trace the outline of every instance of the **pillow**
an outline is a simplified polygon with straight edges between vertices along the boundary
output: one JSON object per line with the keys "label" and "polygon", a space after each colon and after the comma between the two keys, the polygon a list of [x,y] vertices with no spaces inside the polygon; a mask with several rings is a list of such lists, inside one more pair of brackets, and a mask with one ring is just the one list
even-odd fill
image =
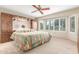
{"label": "pillow", "polygon": [[30,32],[32,30],[28,29],[20,29],[16,30],[16,32]]}

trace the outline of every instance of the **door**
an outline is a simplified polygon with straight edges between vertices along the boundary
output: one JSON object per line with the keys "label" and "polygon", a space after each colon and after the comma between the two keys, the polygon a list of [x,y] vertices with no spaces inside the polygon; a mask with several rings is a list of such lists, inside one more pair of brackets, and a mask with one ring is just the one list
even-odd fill
{"label": "door", "polygon": [[69,19],[69,39],[71,39],[73,41],[77,42],[78,36],[77,37],[78,33],[78,19],[77,15],[72,15],[74,16],[70,16]]}

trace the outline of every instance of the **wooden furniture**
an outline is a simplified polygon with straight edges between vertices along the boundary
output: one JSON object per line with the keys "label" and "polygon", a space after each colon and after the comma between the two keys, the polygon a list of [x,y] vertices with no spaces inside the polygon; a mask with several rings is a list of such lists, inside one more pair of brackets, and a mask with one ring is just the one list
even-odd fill
{"label": "wooden furniture", "polygon": [[12,19],[13,15],[5,13],[1,13],[0,18],[1,16],[0,23],[1,21],[0,29],[1,27],[0,39],[0,43],[8,42],[11,41],[10,37],[12,33]]}
{"label": "wooden furniture", "polygon": [[[11,41],[10,37],[13,32],[13,28],[12,28],[13,26],[12,26],[12,23],[14,19],[11,19],[15,17],[19,17],[19,18],[26,18],[27,19],[27,23],[26,23],[29,28],[32,28],[32,22],[31,21],[32,19],[31,18],[27,18],[22,16],[12,15],[12,14],[4,13],[2,12],[0,13],[0,43],[8,42]],[[27,24],[28,23],[28,24]]]}
{"label": "wooden furniture", "polygon": [[35,20],[30,20],[30,23],[31,27],[29,28],[36,30],[37,30],[37,21]]}

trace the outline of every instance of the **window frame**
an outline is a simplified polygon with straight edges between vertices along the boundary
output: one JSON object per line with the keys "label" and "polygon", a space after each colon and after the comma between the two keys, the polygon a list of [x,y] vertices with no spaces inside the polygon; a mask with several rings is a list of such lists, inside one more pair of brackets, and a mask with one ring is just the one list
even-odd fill
{"label": "window frame", "polygon": [[[52,31],[54,30],[54,19],[52,19],[50,20],[50,29]],[[51,29],[51,23],[53,27],[53,29]],[[52,23],[53,23],[53,24]]]}
{"label": "window frame", "polygon": [[[38,23],[38,29],[40,30],[44,30],[45,28],[44,29],[44,24],[43,20],[39,20]],[[43,23],[43,29],[40,29],[40,23]]]}
{"label": "window frame", "polygon": [[[59,32],[65,32],[67,29],[67,16],[63,16],[61,17],[53,18],[43,19],[38,21],[39,23],[39,27],[38,25],[39,29],[40,30],[41,30],[40,27],[40,22],[44,23],[43,24],[43,30],[48,31],[52,31],[56,32],[59,31],[57,32],[61,31]],[[65,30],[64,31],[60,30],[60,19],[65,19]],[[57,30],[55,30],[55,26],[54,23],[57,18],[59,21],[59,29]],[[51,22],[49,23],[50,25],[49,26],[48,30],[46,28],[45,21],[47,21]],[[53,22],[53,30],[50,29],[51,25],[52,24],[50,24],[52,22]]]}
{"label": "window frame", "polygon": [[[60,19],[61,18],[55,18],[53,22],[54,22],[54,31],[61,31],[59,30],[61,29],[55,30],[55,23],[56,19],[58,19],[59,21],[60,22]],[[60,24],[59,22],[59,28],[60,28]]]}
{"label": "window frame", "polygon": [[73,16],[69,16],[69,21],[69,25],[71,25],[70,21],[71,19],[70,20],[71,17],[75,17],[75,30],[73,31],[71,31],[71,26],[69,26],[69,31],[73,33],[76,32],[76,22],[77,16],[75,15],[71,15]]}
{"label": "window frame", "polygon": [[[44,21],[45,25],[45,30],[51,30],[50,29],[50,20],[46,20]],[[49,25],[48,29],[46,29],[46,27],[47,23],[45,22],[49,22],[49,24],[48,27]]]}
{"label": "window frame", "polygon": [[[66,31],[67,29],[67,17],[61,17],[59,23],[60,23],[59,26],[59,28],[60,26],[59,31]],[[60,24],[61,19],[65,19],[65,30],[61,30],[61,22]]]}

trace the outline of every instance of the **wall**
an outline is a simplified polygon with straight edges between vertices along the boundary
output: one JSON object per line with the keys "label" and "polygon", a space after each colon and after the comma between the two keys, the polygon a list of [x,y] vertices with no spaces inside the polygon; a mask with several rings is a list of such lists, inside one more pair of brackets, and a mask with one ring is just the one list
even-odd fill
{"label": "wall", "polygon": [[[30,23],[28,19],[26,18],[15,17],[12,19],[16,19],[12,22],[13,26],[13,30],[15,31],[18,30],[22,30],[20,31],[30,29]],[[22,28],[22,26],[23,26],[23,27]]]}
{"label": "wall", "polygon": [[[78,15],[79,13],[79,7],[75,8],[63,11],[52,14],[46,16],[40,17],[39,16],[38,21],[41,20],[44,20],[50,18],[54,18],[67,17],[67,24],[66,23],[67,27],[66,29],[67,29],[65,32],[61,31],[47,31],[51,33],[52,33],[53,37],[67,39],[69,39],[73,41],[77,42],[78,34],[78,25],[77,21],[79,20],[76,20],[76,32],[72,33],[71,34],[70,29],[69,18],[68,17],[74,15]],[[39,26],[39,22],[38,22],[38,26]],[[44,31],[46,31],[45,29]]]}

